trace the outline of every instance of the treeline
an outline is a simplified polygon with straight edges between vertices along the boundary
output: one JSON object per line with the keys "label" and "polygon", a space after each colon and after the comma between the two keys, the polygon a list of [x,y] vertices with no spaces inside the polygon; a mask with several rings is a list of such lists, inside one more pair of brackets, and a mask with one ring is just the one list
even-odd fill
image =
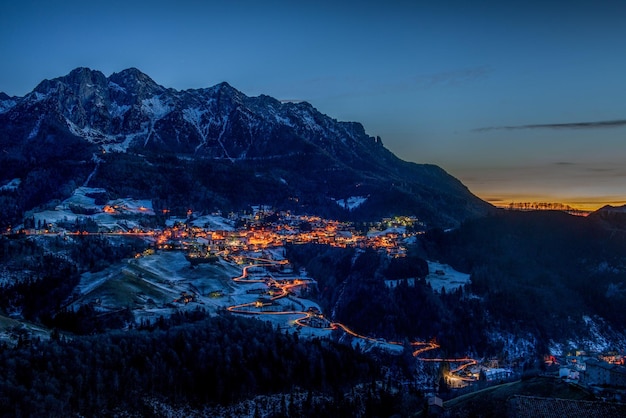
{"label": "treeline", "polygon": [[[106,416],[127,411],[142,416],[149,414],[149,399],[159,399],[174,405],[187,405],[197,408],[214,403],[226,405],[257,395],[289,392],[297,387],[301,390],[340,394],[359,382],[370,382],[381,377],[379,368],[371,359],[346,346],[319,339],[300,340],[297,335],[277,331],[268,323],[227,315],[210,318],[193,324],[150,331],[113,332],[87,337],[58,338],[45,342],[37,340],[22,348],[0,350],[0,412],[2,416],[20,417],[29,416]],[[311,416],[316,412],[299,409],[300,416]]]}
{"label": "treeline", "polygon": [[[21,179],[21,183],[16,190],[0,190],[0,228],[14,227],[20,224],[26,211],[54,200],[61,200],[70,196],[76,187],[83,183],[88,176],[93,170],[95,165],[90,159],[92,145],[82,140],[61,135],[57,136],[58,132],[56,128],[51,126],[42,126],[40,130],[43,135],[26,146],[22,147],[18,152],[4,153],[0,156],[0,165],[2,169],[0,184],[15,178]],[[16,140],[4,132],[0,132],[0,143],[6,144],[7,149],[12,149]]]}
{"label": "treeline", "polygon": [[40,322],[45,321],[54,315],[61,307],[63,302],[70,296],[72,291],[80,280],[80,276],[73,264],[62,258],[48,254],[35,258],[36,263],[32,265],[26,277],[16,281],[5,282],[0,289],[0,310],[6,313],[18,312],[26,319]]}
{"label": "treeline", "polygon": [[[0,286],[0,312],[5,314],[18,313],[25,319],[68,330],[92,329],[88,324],[77,326],[76,321],[84,323],[90,318],[103,318],[100,314],[90,311],[88,307],[71,314],[63,309],[79,282],[81,273],[87,271],[96,271],[107,268],[110,264],[132,256],[144,249],[146,244],[136,238],[122,238],[115,244],[111,243],[110,238],[90,235],[91,236],[76,236],[66,240],[61,237],[46,237],[43,246],[40,241],[24,237],[13,239],[0,236],[0,266],[5,270],[5,277]],[[123,326],[125,322],[111,314],[109,320],[103,326],[95,326],[97,331]],[[125,310],[122,319],[131,320]],[[66,322],[61,319],[71,317],[71,321]]]}
{"label": "treeline", "polygon": [[515,332],[530,332],[541,341],[579,336],[583,315],[603,317],[615,329],[624,331],[623,319],[626,315],[626,263],[626,235],[622,232],[607,230],[591,219],[578,217],[556,212],[525,212],[503,211],[497,215],[466,222],[456,230],[446,233],[440,230],[432,230],[424,236],[424,246],[433,258],[444,260],[462,271],[471,273],[471,291],[483,299],[484,307],[503,328]]}
{"label": "treeline", "polygon": [[341,322],[358,332],[369,336],[391,340],[408,342],[418,339],[422,341],[435,338],[451,353],[484,352],[489,349],[484,333],[486,326],[485,312],[477,299],[468,297],[463,288],[449,294],[435,292],[423,278],[429,273],[426,261],[413,254],[401,259],[393,259],[372,249],[362,250],[333,248],[321,245],[310,244],[287,247],[287,257],[295,263],[296,267],[303,266],[318,283],[318,289],[313,294],[322,308],[333,320]]}

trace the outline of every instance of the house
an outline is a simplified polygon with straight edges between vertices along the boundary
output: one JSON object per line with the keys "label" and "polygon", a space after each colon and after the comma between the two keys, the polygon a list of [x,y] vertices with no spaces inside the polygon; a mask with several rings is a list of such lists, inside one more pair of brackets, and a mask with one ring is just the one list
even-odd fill
{"label": "house", "polygon": [[586,362],[586,369],[582,376],[582,382],[588,385],[593,385],[619,387],[626,387],[626,367],[619,365],[612,364],[596,359],[588,359]]}
{"label": "house", "polygon": [[555,417],[553,418],[588,417],[616,418],[626,416],[626,404],[607,402],[576,400],[553,398],[545,398],[529,396],[513,395],[507,402],[507,417],[511,418],[526,417]]}
{"label": "house", "polygon": [[559,370],[559,377],[563,379],[570,380],[578,380],[580,377],[580,372],[569,367],[561,367]]}
{"label": "house", "polygon": [[438,416],[442,414],[444,412],[443,401],[442,399],[436,396],[432,396],[427,399],[428,405],[428,415],[431,416]]}

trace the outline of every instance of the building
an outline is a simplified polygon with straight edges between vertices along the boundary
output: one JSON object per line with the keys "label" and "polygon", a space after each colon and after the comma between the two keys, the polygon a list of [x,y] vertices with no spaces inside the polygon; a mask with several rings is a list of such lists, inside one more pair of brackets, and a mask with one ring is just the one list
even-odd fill
{"label": "building", "polygon": [[444,413],[443,401],[442,399],[436,396],[432,396],[427,399],[428,405],[428,416],[440,416]]}
{"label": "building", "polygon": [[589,385],[620,387],[626,388],[626,367],[619,365],[611,364],[601,360],[595,359],[588,359],[586,362],[586,369],[582,376],[582,382]]}
{"label": "building", "polygon": [[611,418],[626,417],[626,404],[609,402],[591,401],[535,397],[531,396],[513,395],[507,402],[507,418],[543,417],[560,418],[583,417],[590,418],[594,417]]}

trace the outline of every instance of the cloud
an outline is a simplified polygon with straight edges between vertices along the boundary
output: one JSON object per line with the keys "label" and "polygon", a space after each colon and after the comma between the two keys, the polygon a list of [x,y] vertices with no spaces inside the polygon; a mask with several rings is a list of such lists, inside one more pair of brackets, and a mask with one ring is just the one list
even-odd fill
{"label": "cloud", "polygon": [[511,126],[495,126],[478,128],[473,130],[475,132],[480,132],[496,130],[512,130],[535,129],[587,129],[612,128],[626,126],[626,119],[622,119],[620,120],[599,121],[589,122],[561,123],[543,124],[534,124]]}
{"label": "cloud", "polygon": [[463,84],[488,77],[494,70],[488,66],[480,66],[478,67],[468,68],[452,71],[442,72],[418,76],[414,78],[414,81],[417,86],[424,88],[439,86],[455,86]]}
{"label": "cloud", "polygon": [[426,74],[410,75],[396,79],[381,79],[371,80],[357,74],[346,75],[342,77],[316,77],[298,81],[298,86],[306,86],[310,96],[317,99],[321,92],[330,90],[336,93],[325,97],[325,99],[350,98],[419,90],[426,90],[436,88],[459,87],[488,77],[495,71],[489,65],[480,66]]}
{"label": "cloud", "polygon": [[595,167],[590,167],[586,169],[591,172],[603,173],[610,172],[614,172],[618,169],[614,168]]}

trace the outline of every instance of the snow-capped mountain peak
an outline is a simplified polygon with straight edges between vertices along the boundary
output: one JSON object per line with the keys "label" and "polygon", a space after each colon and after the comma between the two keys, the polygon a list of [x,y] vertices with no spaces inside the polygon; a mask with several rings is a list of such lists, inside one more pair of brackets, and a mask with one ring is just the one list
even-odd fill
{"label": "snow-capped mountain peak", "polygon": [[309,193],[321,193],[325,196],[319,202],[346,199],[352,196],[371,195],[357,210],[376,204],[374,189],[392,193],[396,187],[400,196],[410,192],[419,200],[418,196],[463,195],[458,199],[460,206],[472,201],[471,210],[483,211],[486,205],[470,194],[462,184],[437,167],[404,163],[384,147],[379,139],[368,135],[360,123],[338,121],[320,112],[307,102],[283,102],[268,96],[249,97],[225,82],[207,88],[179,91],[161,86],[136,68],[127,69],[106,77],[102,72],[85,68],[77,68],[65,76],[43,81],[30,93],[19,99],[0,94],[0,143],[7,157],[17,161],[41,162],[53,158],[77,158],[81,161],[90,161],[94,153],[125,152],[133,155],[156,156],[170,155],[183,160],[215,161],[219,163],[244,164],[261,172],[252,175],[254,179],[273,178],[279,186],[272,186],[271,194],[278,187],[292,189],[302,187]]}

